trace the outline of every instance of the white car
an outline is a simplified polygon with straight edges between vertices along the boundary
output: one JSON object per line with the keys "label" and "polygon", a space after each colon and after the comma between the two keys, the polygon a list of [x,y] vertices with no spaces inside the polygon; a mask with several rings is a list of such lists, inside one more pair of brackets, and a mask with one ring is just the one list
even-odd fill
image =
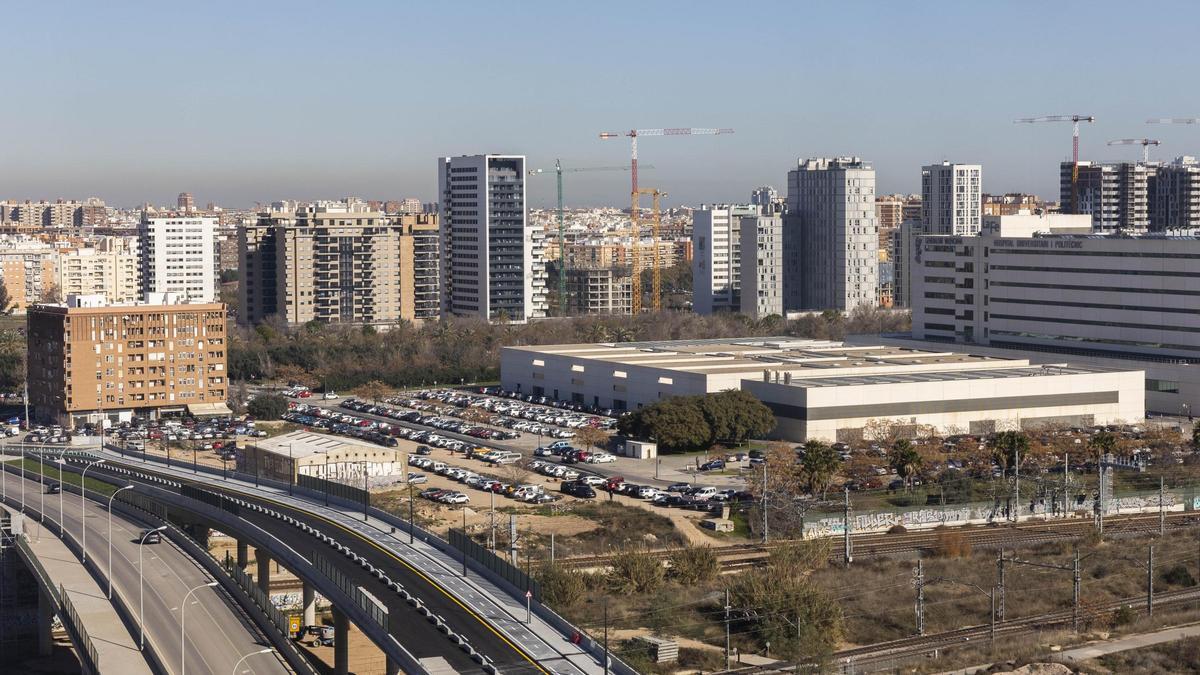
{"label": "white car", "polygon": [[612,463],[616,461],[616,457],[614,455],[607,453],[597,453],[589,457],[588,462],[593,463]]}
{"label": "white car", "polygon": [[411,472],[407,476],[407,482],[413,484],[417,484],[426,483],[428,479],[424,474]]}
{"label": "white car", "polygon": [[442,498],[444,502],[450,504],[465,504],[470,502],[468,495],[461,493],[453,493]]}
{"label": "white car", "polygon": [[326,392],[322,395],[324,400],[335,400],[341,397],[334,392]]}

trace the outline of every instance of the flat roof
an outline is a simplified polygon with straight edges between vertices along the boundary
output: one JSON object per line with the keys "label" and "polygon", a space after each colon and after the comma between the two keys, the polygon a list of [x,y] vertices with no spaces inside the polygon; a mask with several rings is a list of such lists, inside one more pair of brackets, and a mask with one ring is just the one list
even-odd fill
{"label": "flat roof", "polygon": [[829,371],[895,367],[899,369],[944,366],[950,369],[973,365],[984,367],[1011,367],[1028,365],[1028,361],[947,351],[933,351],[882,345],[853,346],[840,342],[784,336],[746,338],[722,338],[691,340],[521,346],[505,348],[549,356],[557,356],[606,364],[616,367],[623,365],[649,367],[670,371],[708,375],[732,375],[759,376],[762,371],[791,371],[795,377],[806,378]]}
{"label": "flat roof", "polygon": [[378,445],[359,442],[346,437],[302,431],[296,431],[281,435],[256,441],[251,444],[262,450],[282,455],[289,455],[295,459],[304,459],[317,455],[329,454],[334,455],[344,452],[366,452],[393,451]]}
{"label": "flat roof", "polygon": [[829,377],[807,377],[794,379],[787,383],[778,383],[796,387],[809,388],[926,382],[939,382],[1047,376],[1056,376],[1113,372],[1126,372],[1119,369],[1094,366],[1080,366],[1060,364],[1048,364],[1037,366],[1021,366],[975,370],[958,370],[867,375],[848,375]]}

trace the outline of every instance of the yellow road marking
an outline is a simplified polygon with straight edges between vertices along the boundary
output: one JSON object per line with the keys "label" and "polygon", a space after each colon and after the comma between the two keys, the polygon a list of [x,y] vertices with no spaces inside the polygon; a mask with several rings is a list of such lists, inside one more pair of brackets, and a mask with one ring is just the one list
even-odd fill
{"label": "yellow road marking", "polygon": [[[404,560],[358,532],[317,513],[309,511],[302,512],[317,518],[341,530],[351,534],[374,547],[381,553],[399,563],[424,580],[450,600],[459,606],[541,672],[547,675],[553,675],[528,654],[487,622],[476,612],[464,604],[421,571],[415,568]],[[254,495],[247,495],[253,498],[273,504],[291,510],[300,510],[295,507],[264,496]],[[201,483],[205,487],[222,488],[227,491],[237,494],[246,495],[235,491],[227,486],[217,486]],[[194,484],[198,481],[171,476],[180,482],[187,481]]]}

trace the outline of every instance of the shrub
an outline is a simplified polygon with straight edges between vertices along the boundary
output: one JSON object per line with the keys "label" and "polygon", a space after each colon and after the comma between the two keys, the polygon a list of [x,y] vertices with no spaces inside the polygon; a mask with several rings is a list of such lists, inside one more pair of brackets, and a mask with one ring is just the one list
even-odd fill
{"label": "shrub", "polygon": [[1177,564],[1165,570],[1161,574],[1161,579],[1170,585],[1188,587],[1196,586],[1196,581],[1187,568],[1187,567],[1181,564]]}
{"label": "shrub", "polygon": [[1115,627],[1130,624],[1136,621],[1138,617],[1138,612],[1129,605],[1125,605],[1113,612],[1111,624]]}
{"label": "shrub", "polygon": [[275,394],[262,394],[249,401],[246,407],[250,416],[257,420],[278,420],[288,411],[288,402],[285,397]]}
{"label": "shrub", "polygon": [[587,597],[588,590],[586,576],[570,570],[565,570],[557,564],[546,563],[540,569],[536,575],[542,587],[544,602],[556,608],[565,609],[573,607]]}
{"label": "shrub", "polygon": [[907,529],[902,525],[897,524],[889,528],[887,531],[888,534],[903,534],[907,533]]}
{"label": "shrub", "polygon": [[665,570],[660,560],[644,548],[624,552],[614,559],[612,568],[607,575],[609,586],[616,592],[624,594],[645,593],[655,590],[664,582]]}
{"label": "shrub", "polygon": [[708,546],[689,546],[675,552],[670,560],[672,574],[680,583],[690,586],[713,579],[717,574],[719,568],[716,554]]}
{"label": "shrub", "polygon": [[963,532],[948,529],[938,531],[935,546],[935,556],[951,558],[966,558],[972,554],[972,547],[970,541]]}

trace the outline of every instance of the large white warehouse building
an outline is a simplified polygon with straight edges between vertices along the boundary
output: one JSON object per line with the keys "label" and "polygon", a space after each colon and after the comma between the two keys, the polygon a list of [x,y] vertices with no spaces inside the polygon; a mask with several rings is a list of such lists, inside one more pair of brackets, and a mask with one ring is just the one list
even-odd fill
{"label": "large white warehouse building", "polygon": [[835,342],[779,337],[760,338],[505,347],[501,355],[502,385],[510,390],[617,409],[634,409],[671,396],[703,394],[730,389],[745,389],[773,410],[779,423],[774,435],[791,440],[856,440],[870,420],[887,420],[904,425],[932,426],[941,432],[986,432],[999,428],[1027,428],[1051,422],[1079,425],[1137,421],[1145,417],[1142,371],[1061,364],[1032,365],[1026,360],[883,346],[850,346]]}

